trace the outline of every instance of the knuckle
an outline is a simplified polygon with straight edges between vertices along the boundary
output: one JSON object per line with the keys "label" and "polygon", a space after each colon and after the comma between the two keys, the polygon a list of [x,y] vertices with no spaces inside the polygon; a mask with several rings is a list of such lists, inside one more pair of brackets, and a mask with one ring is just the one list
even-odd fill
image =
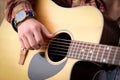
{"label": "knuckle", "polygon": [[37,44],[43,45],[44,41],[43,40],[41,40],[37,42],[39,43]]}
{"label": "knuckle", "polygon": [[38,27],[39,26],[35,25],[30,29],[35,30],[39,29],[38,28]]}
{"label": "knuckle", "polygon": [[29,34],[32,32],[30,30],[26,30],[24,34],[28,35]]}
{"label": "knuckle", "polygon": [[30,46],[33,48],[35,48],[36,44],[35,43]]}
{"label": "knuckle", "polygon": [[37,44],[35,44],[31,46],[33,49],[39,49],[40,46]]}
{"label": "knuckle", "polygon": [[41,39],[38,39],[37,42],[37,44],[40,44],[41,43]]}
{"label": "knuckle", "polygon": [[31,47],[30,46],[26,46],[26,49],[30,49]]}

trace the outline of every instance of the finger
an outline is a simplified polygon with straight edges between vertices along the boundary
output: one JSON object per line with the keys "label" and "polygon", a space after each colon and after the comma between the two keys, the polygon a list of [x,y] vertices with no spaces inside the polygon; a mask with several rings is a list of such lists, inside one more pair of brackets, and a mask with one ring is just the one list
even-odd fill
{"label": "finger", "polygon": [[34,49],[39,49],[40,47],[37,42],[35,38],[35,35],[32,33],[28,33],[30,34],[26,34],[27,38],[27,39],[29,42],[30,46]]}
{"label": "finger", "polygon": [[21,46],[21,48],[25,48],[25,46],[23,41],[20,37],[19,39]]}
{"label": "finger", "polygon": [[31,47],[27,38],[28,37],[22,36],[22,38],[21,38],[24,45],[26,49],[30,49]]}
{"label": "finger", "polygon": [[26,59],[28,52],[27,48],[26,50],[24,44],[22,40],[23,39],[19,39],[21,44],[21,48],[20,52],[19,63],[20,65],[24,65],[24,63]]}
{"label": "finger", "polygon": [[49,32],[44,26],[44,25],[41,24],[41,30],[43,34],[44,35],[48,38],[53,38],[55,36]]}
{"label": "finger", "polygon": [[38,45],[43,45],[44,44],[44,40],[42,35],[40,31],[40,28],[39,30],[35,30],[34,32],[34,36],[36,40]]}

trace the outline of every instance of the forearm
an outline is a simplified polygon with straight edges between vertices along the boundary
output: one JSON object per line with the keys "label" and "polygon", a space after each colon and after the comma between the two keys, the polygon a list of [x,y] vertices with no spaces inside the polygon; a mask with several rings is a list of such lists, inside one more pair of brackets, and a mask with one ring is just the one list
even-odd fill
{"label": "forearm", "polygon": [[[21,10],[27,10],[25,11],[30,10],[32,10],[32,5],[34,1],[32,0],[4,0],[5,2],[6,8],[5,13],[7,21],[11,23],[17,12]],[[30,4],[30,2],[31,2],[31,3]]]}

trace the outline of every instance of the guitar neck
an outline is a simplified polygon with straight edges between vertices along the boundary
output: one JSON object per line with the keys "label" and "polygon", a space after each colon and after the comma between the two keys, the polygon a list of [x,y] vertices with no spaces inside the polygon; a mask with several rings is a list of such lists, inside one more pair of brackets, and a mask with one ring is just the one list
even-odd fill
{"label": "guitar neck", "polygon": [[73,41],[72,41],[68,50],[68,52],[67,57],[72,58],[78,59],[81,60],[90,61],[104,63],[116,65],[120,65],[120,47],[112,46],[105,45],[99,44],[92,44],[87,42]]}

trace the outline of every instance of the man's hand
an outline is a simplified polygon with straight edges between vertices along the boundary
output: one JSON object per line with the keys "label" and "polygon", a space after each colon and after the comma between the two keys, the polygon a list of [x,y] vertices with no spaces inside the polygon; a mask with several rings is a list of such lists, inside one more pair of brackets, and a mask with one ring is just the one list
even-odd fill
{"label": "man's hand", "polygon": [[45,40],[48,39],[49,39],[53,38],[53,34],[50,34],[46,28],[45,27],[45,26],[40,23],[40,22],[33,18],[29,19],[28,19],[21,23],[18,27],[18,33],[19,39],[21,43],[22,51],[21,50],[19,64],[23,65],[26,57],[27,55],[28,50],[31,50],[29,49],[34,50],[40,49],[40,48],[44,43],[45,45]]}
{"label": "man's hand", "polygon": [[50,34],[47,29],[46,29],[44,25],[43,25],[38,21],[36,19],[30,18],[32,19],[29,19],[21,23],[18,27],[18,31],[19,39],[21,43],[22,48],[31,49],[38,49],[45,43],[45,39],[49,39],[53,37],[53,34]]}

